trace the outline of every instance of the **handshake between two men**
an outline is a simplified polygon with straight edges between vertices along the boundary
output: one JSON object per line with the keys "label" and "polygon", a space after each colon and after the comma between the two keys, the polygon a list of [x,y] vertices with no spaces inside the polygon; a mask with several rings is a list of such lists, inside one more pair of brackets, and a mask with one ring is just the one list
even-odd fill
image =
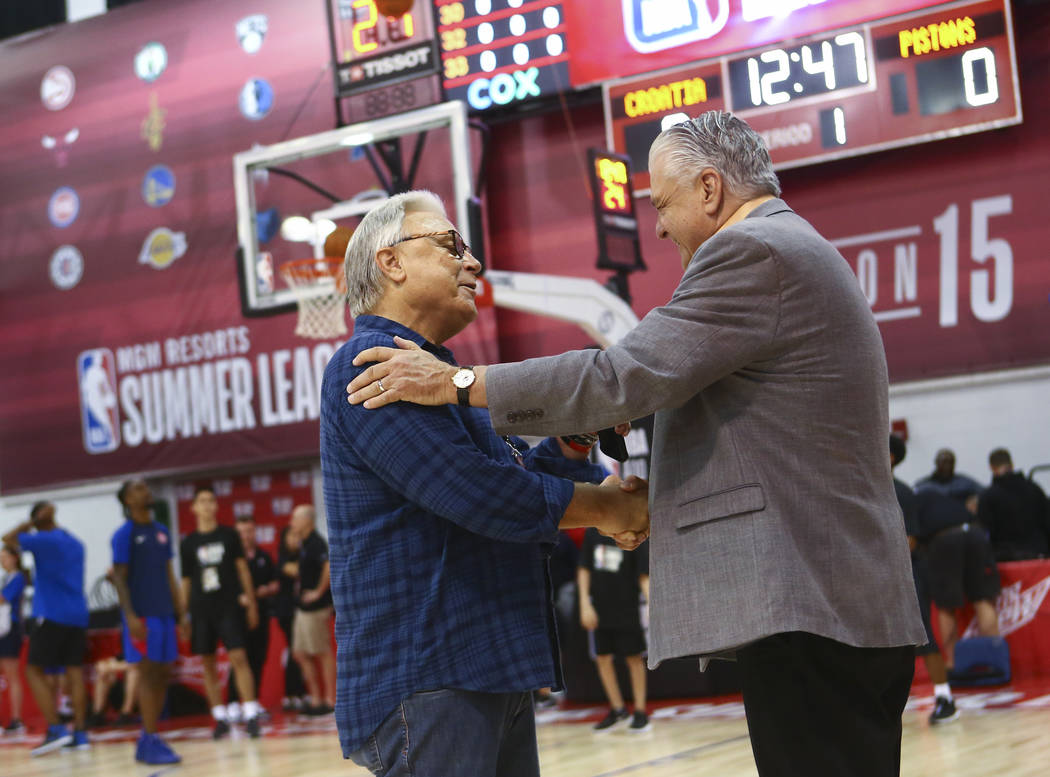
{"label": "handshake between two men", "polygon": [[[347,385],[348,402],[372,410],[397,402],[407,402],[421,405],[468,404],[473,407],[488,407],[485,377],[486,367],[460,368],[442,361],[410,340],[395,336],[394,341],[398,347],[374,347],[361,351],[354,359],[354,366],[370,365]],[[613,538],[621,549],[634,550],[649,537],[648,482],[633,475],[624,480],[610,474],[601,484],[576,483],[574,496],[560,524],[563,529],[594,525],[602,534]],[[474,373],[462,387],[464,368]],[[630,429],[629,424],[621,424],[616,431],[623,435]]]}

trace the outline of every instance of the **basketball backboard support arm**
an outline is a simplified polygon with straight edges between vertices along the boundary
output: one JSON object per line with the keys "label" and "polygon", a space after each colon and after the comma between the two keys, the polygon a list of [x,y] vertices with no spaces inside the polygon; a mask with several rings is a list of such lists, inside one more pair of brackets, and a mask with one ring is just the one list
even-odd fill
{"label": "basketball backboard support arm", "polygon": [[447,128],[456,222],[468,244],[482,238],[471,233],[470,202],[474,196],[466,107],[463,102],[454,101],[348,126],[238,153],[233,158],[237,225],[239,272],[242,282],[242,307],[245,316],[263,316],[287,312],[295,309],[295,296],[289,288],[276,288],[270,293],[262,293],[257,282],[256,271],[260,257],[256,228],[257,212],[253,176],[256,171],[355,147],[367,147],[416,133],[424,133],[434,129]]}
{"label": "basketball backboard support arm", "polygon": [[618,296],[593,279],[506,271],[490,270],[482,278],[492,285],[494,303],[500,307],[537,314],[570,322],[579,326],[600,345],[606,347],[621,339],[640,322],[631,307]]}

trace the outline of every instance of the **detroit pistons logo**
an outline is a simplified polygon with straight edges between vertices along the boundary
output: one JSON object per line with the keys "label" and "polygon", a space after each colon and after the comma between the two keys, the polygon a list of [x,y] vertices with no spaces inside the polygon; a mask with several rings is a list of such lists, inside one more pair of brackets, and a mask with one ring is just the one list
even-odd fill
{"label": "detroit pistons logo", "polygon": [[113,352],[106,348],[97,348],[80,353],[77,358],[77,373],[80,398],[83,441],[86,452],[93,454],[110,453],[120,445],[119,417],[117,407],[116,383]]}

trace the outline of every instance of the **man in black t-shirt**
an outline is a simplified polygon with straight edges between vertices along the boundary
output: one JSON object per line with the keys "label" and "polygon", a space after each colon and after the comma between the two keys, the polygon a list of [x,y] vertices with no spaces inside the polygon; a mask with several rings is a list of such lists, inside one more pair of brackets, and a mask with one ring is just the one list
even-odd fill
{"label": "man in black t-shirt", "polygon": [[[934,689],[935,702],[933,711],[928,719],[931,725],[938,725],[958,719],[959,715],[949,683],[946,663],[932,629],[929,566],[926,549],[918,542],[922,531],[920,527],[916,497],[912,489],[894,476],[893,484],[902,513],[911,555],[913,574],[920,611],[927,638],[926,645],[916,647],[916,654],[922,657]],[[889,440],[891,470],[895,469],[905,458],[907,451],[906,443],[899,435],[891,434]]]}
{"label": "man in black t-shirt", "polygon": [[[263,674],[269,647],[270,619],[273,601],[279,586],[274,562],[268,554],[258,547],[256,540],[256,523],[251,515],[243,515],[236,518],[236,529],[241,541],[246,562],[249,568],[259,612],[258,624],[255,628],[248,630],[245,636],[245,648],[255,685],[256,697],[260,695]],[[227,697],[231,702],[240,701],[235,675],[231,672],[227,690]],[[243,607],[248,607],[248,597],[242,593],[238,599]]]}
{"label": "man in black t-shirt", "polygon": [[1022,474],[1014,471],[1011,454],[1004,448],[997,448],[989,454],[989,464],[993,477],[991,485],[980,496],[977,514],[978,519],[988,531],[992,548],[998,562],[1042,558],[1050,555],[1050,504],[1041,488]]}
{"label": "man in black t-shirt", "polygon": [[[215,723],[213,735],[216,740],[230,731],[226,708],[223,704],[215,663],[216,644],[220,639],[225,646],[241,697],[246,730],[253,738],[259,735],[259,714],[261,710],[256,700],[254,682],[245,649],[246,631],[258,625],[259,615],[250,573],[237,531],[217,523],[218,504],[212,488],[202,487],[195,492],[192,509],[197,520],[197,530],[186,536],[180,546],[183,600],[189,603],[192,653],[202,656],[205,690]],[[244,608],[239,601],[243,593],[247,602]]]}
{"label": "man in black t-shirt", "polygon": [[[609,714],[595,726],[596,731],[606,730],[619,725],[630,717],[628,731],[645,731],[651,727],[646,711],[646,668],[642,659],[646,646],[640,615],[640,599],[648,600],[649,574],[647,541],[634,551],[625,551],[618,547],[613,539],[600,534],[597,529],[588,528],[584,537],[577,574],[581,619],[584,628],[593,632],[594,649],[599,676],[610,706]],[[613,662],[615,656],[623,656],[630,675],[634,702],[634,715],[629,716],[619,687]]]}
{"label": "man in black t-shirt", "polygon": [[[300,665],[309,697],[308,714],[327,714],[334,710],[336,674],[335,659],[331,646],[330,623],[332,612],[329,572],[328,545],[315,529],[316,511],[312,505],[302,504],[293,509],[290,529],[300,540],[299,558],[284,565],[284,572],[298,577],[298,591],[292,641],[295,659]],[[323,698],[315,661],[320,663],[324,692]]]}

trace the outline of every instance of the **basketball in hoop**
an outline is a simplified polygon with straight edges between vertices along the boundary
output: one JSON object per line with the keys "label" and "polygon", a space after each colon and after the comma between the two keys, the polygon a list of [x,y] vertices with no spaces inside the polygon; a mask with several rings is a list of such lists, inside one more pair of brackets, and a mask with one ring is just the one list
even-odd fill
{"label": "basketball in hoop", "polygon": [[395,18],[403,16],[407,11],[411,10],[414,0],[375,0],[376,8],[382,15]]}
{"label": "basketball in hoop", "polygon": [[296,297],[298,306],[298,320],[295,332],[298,336],[315,339],[333,338],[347,333],[345,300],[346,286],[342,258],[325,257],[296,260],[283,263],[280,267],[281,275]]}

